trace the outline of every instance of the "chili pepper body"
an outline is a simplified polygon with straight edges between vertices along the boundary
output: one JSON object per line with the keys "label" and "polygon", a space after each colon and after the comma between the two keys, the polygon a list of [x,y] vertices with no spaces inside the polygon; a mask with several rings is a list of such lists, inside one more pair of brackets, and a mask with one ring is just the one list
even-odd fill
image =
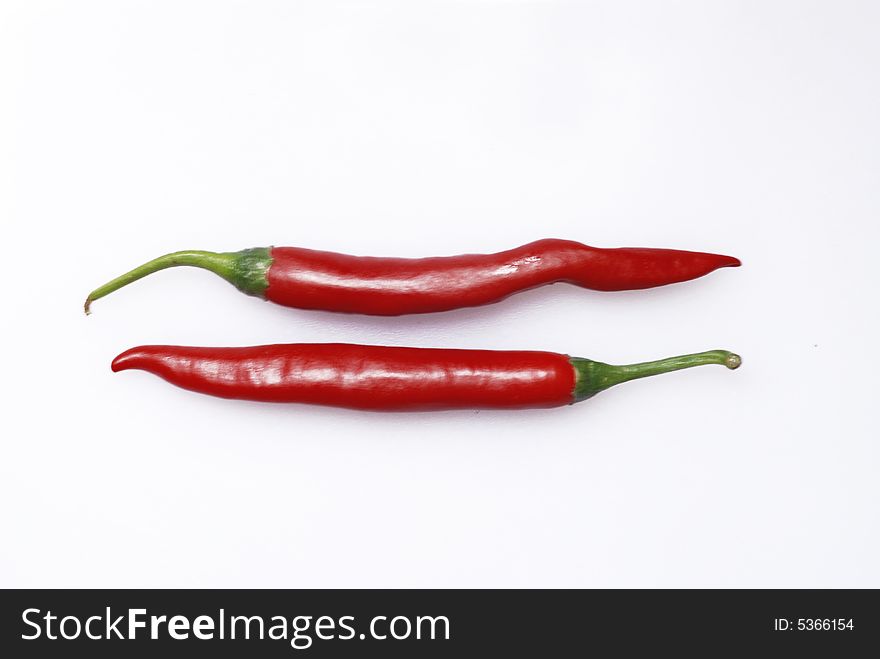
{"label": "chili pepper body", "polygon": [[699,277],[721,266],[736,264],[736,259],[711,254],[655,249],[596,249],[572,241],[542,240],[506,252],[416,259],[361,257],[296,248],[272,248],[265,298],[274,302],[293,307],[381,315],[435,312],[496,302],[518,292],[557,282],[566,282],[590,289],[608,291],[648,288]]}
{"label": "chili pepper body", "polygon": [[188,265],[205,268],[222,276],[244,292],[284,305],[298,308],[378,315],[394,315],[435,312],[496,302],[518,292],[553,283],[564,282],[593,290],[614,291],[650,288],[697,278],[723,267],[740,266],[739,260],[731,256],[677,250],[637,248],[597,248],[566,240],[547,239],[498,253],[409,259],[405,258],[363,257],[292,247],[258,248],[229,253],[180,252],[160,257],[91,292],[85,304],[87,313],[91,302],[145,275],[171,266]]}
{"label": "chili pepper body", "polygon": [[715,363],[737,368],[740,358],[726,351],[713,351],[630,366],[615,366],[549,352],[436,349],[336,344],[296,344],[227,348],[167,346],[141,346],[124,352],[113,361],[112,370],[139,369],[149,371],[180,387],[215,396],[266,402],[308,403],[378,411],[409,411],[451,409],[492,409],[545,408],[565,405],[582,400],[620,382],[697,365]]}

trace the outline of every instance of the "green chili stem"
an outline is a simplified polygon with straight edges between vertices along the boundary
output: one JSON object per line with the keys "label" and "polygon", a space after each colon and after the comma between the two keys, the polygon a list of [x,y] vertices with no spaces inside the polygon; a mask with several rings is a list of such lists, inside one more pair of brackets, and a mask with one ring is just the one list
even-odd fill
{"label": "green chili stem", "polygon": [[730,369],[737,369],[743,361],[739,355],[723,350],[713,350],[699,353],[678,356],[654,361],[627,365],[613,365],[572,357],[571,362],[577,374],[574,396],[575,402],[588,398],[599,392],[618,384],[632,380],[708,364],[723,365]]}
{"label": "green chili stem", "polygon": [[222,253],[194,250],[180,251],[158,257],[116,278],[96,289],[88,295],[84,305],[85,314],[89,314],[91,303],[135,281],[155,272],[168,268],[180,266],[189,266],[201,268],[211,271],[228,281],[247,294],[262,296],[267,286],[266,272],[271,264],[270,250],[266,248],[256,248],[235,252]]}

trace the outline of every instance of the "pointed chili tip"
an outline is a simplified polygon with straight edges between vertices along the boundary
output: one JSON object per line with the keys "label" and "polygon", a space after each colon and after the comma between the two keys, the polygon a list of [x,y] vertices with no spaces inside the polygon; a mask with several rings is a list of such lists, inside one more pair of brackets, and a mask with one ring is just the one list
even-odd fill
{"label": "pointed chili tip", "polygon": [[742,264],[741,260],[735,257],[729,256],[728,255],[727,260],[721,267],[740,267]]}
{"label": "pointed chili tip", "polygon": [[138,368],[136,361],[139,355],[138,354],[137,349],[130,349],[118,355],[111,363],[111,369],[113,372],[117,372],[133,368]]}
{"label": "pointed chili tip", "polygon": [[741,260],[735,257],[727,255],[714,255],[715,268],[734,267],[739,267],[742,265]]}
{"label": "pointed chili tip", "polygon": [[734,370],[740,367],[742,363],[742,357],[735,353],[731,353],[726,357],[724,365],[729,369]]}
{"label": "pointed chili tip", "polygon": [[725,268],[736,268],[740,267],[743,263],[739,259],[734,256],[725,256],[725,261],[722,262],[720,267]]}

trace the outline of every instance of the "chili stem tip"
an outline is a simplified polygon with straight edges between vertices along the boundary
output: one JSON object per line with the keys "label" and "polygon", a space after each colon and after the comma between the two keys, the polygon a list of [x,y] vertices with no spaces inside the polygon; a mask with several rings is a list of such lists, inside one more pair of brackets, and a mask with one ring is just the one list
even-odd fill
{"label": "chili stem tip", "polygon": [[262,298],[268,284],[267,273],[272,261],[270,248],[253,248],[235,252],[226,252],[222,253],[192,250],[170,253],[152,260],[110,281],[91,292],[84,303],[84,312],[89,315],[91,303],[129,284],[155,272],[168,268],[180,266],[190,266],[209,270],[231,283],[244,293]]}
{"label": "chili stem tip", "polygon": [[726,358],[724,365],[728,368],[732,370],[736,369],[740,367],[742,363],[742,358],[737,354],[733,353],[729,353]]}

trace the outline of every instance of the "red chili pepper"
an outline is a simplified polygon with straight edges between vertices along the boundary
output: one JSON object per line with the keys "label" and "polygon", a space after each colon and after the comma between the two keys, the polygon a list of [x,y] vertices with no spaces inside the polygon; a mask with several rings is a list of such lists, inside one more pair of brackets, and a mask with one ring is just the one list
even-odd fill
{"label": "red chili pepper", "polygon": [[591,289],[609,291],[649,288],[697,278],[722,267],[740,266],[740,260],[730,256],[665,249],[626,248],[607,249],[590,247],[573,241],[546,239],[500,253],[412,259],[363,257],[291,247],[258,248],[229,253],[186,251],[165,255],[143,265],[93,291],[85,301],[86,314],[93,301],[151,273],[169,267],[185,265],[209,269],[224,278],[244,292],[290,307],[380,315],[435,312],[496,302],[512,294],[551,283],[564,282]]}
{"label": "red chili pepper", "polygon": [[308,403],[368,410],[391,410],[406,411],[463,408],[539,408],[561,406],[584,400],[607,388],[629,380],[705,364],[722,364],[734,370],[742,363],[740,357],[727,351],[717,350],[622,367],[548,352],[433,349],[336,344],[290,344],[231,348],[163,346],[140,346],[122,353],[112,362],[112,370],[140,369],[149,371],[180,387],[221,397],[269,402]]}

